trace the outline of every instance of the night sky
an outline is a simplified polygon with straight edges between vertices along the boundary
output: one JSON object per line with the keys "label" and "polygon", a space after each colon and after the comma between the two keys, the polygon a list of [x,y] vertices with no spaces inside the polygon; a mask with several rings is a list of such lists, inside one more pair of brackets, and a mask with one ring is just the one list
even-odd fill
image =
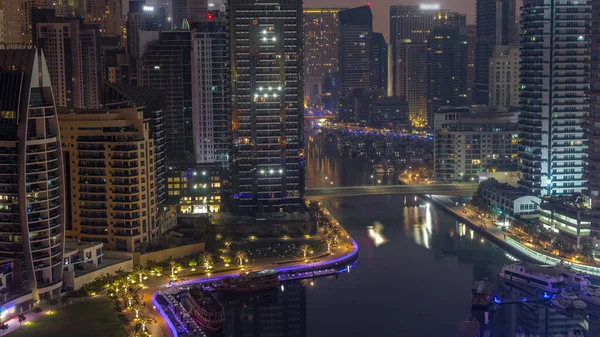
{"label": "night sky", "polygon": [[467,15],[467,21],[470,25],[475,23],[475,0],[445,0],[441,1],[427,0],[421,1],[413,0],[304,0],[304,8],[317,8],[330,7],[349,8],[361,6],[366,4],[370,1],[372,6],[374,26],[374,31],[383,33],[389,44],[389,7],[392,5],[407,5],[423,3],[431,4],[434,3],[439,3],[442,8],[449,9],[463,13]]}

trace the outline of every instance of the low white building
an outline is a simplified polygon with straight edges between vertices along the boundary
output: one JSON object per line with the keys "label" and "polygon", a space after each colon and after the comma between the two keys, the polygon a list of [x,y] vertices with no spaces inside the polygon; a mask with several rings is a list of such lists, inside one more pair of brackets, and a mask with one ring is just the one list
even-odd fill
{"label": "low white building", "polygon": [[540,208],[541,198],[529,194],[525,191],[509,184],[505,183],[501,183],[494,179],[490,178],[480,183],[477,193],[477,199],[482,202],[491,207],[496,207],[500,209],[504,215],[513,219],[528,218],[535,218]]}
{"label": "low white building", "polygon": [[94,281],[97,277],[108,274],[112,274],[120,269],[124,271],[131,271],[133,267],[133,257],[129,254],[121,254],[117,255],[113,254],[109,257],[105,257],[103,249],[103,243],[98,242],[86,242],[75,240],[66,240],[65,247],[63,269],[63,284],[69,290],[76,290],[85,284]]}

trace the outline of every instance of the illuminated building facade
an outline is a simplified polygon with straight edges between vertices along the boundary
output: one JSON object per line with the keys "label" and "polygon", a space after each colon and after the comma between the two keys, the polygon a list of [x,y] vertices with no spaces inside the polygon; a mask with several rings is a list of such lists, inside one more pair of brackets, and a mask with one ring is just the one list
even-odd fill
{"label": "illuminated building facade", "polygon": [[191,168],[187,167],[169,166],[167,170],[166,178],[167,182],[167,203],[170,205],[176,205],[178,213],[189,214],[213,213],[221,210],[222,201],[223,168],[218,164],[202,164]]}
{"label": "illuminated building facade", "polygon": [[60,136],[49,72],[42,51],[37,49],[0,50],[0,87],[4,93],[0,97],[0,210],[0,258],[13,259],[12,292],[32,291],[34,301],[60,295],[63,271],[65,212],[65,195]]}
{"label": "illuminated building facade", "polygon": [[327,78],[332,78],[338,74],[339,18],[339,9],[326,8],[328,9],[304,9],[303,14],[304,38],[304,92],[308,99],[309,106],[316,105],[321,105],[321,95],[333,95],[337,94],[325,89],[324,84]]}
{"label": "illuminated building facade", "polygon": [[355,89],[368,89],[371,84],[371,73],[372,69],[371,58],[371,49],[373,29],[372,28],[372,13],[369,5],[355,8],[339,11],[340,29],[339,64],[340,72],[341,96],[345,98],[350,96]]}
{"label": "illuminated building facade", "polygon": [[567,195],[581,192],[584,188],[585,178],[583,173],[586,150],[583,122],[588,110],[589,73],[590,45],[589,27],[591,16],[590,6],[586,3],[566,2],[555,0],[527,0],[523,3],[521,18],[522,24],[520,78],[520,97],[521,109],[519,121],[521,131],[519,152],[522,173],[520,185],[536,196]]}
{"label": "illuminated building facade", "polygon": [[233,147],[231,164],[233,207],[239,212],[254,212],[258,205],[273,205],[274,209],[295,210],[303,205],[305,177],[304,168],[303,97],[303,67],[302,0],[233,0],[228,3],[229,33],[229,45],[231,68],[232,132]]}
{"label": "illuminated building facade", "polygon": [[[398,5],[390,7],[390,43],[393,49],[393,69],[392,73],[394,77],[393,86],[394,84],[394,96],[400,96],[405,95],[407,89],[402,82],[407,83],[406,77],[414,78],[414,75],[410,76],[406,73],[407,65],[403,55],[409,52],[402,49],[408,42],[412,44],[409,46],[425,43],[428,39],[434,19],[440,10],[440,6],[435,3],[430,5]],[[421,113],[425,113],[426,107],[423,105]],[[411,115],[416,115],[417,111],[411,111]],[[416,108],[412,103],[411,108]],[[410,52],[415,52],[415,48]],[[425,72],[422,76],[426,76]]]}
{"label": "illuminated building facade", "polygon": [[427,43],[428,57],[428,125],[433,125],[433,115],[441,106],[464,106],[468,104],[467,99],[467,52],[466,29],[466,16],[452,11],[436,17]]}
{"label": "illuminated building facade", "polygon": [[225,22],[220,22],[216,16],[212,20],[195,24],[195,30],[192,34],[192,52],[194,56],[192,60],[192,104],[195,163],[218,163],[223,167],[228,167],[231,142],[229,128],[229,92],[228,43]]}
{"label": "illuminated building facade", "polygon": [[142,244],[155,240],[159,234],[156,165],[156,150],[154,140],[150,137],[152,125],[150,119],[145,119],[142,108],[135,107],[111,110],[60,110],[59,117],[64,160],[66,167],[65,187],[69,192],[66,197],[70,220],[67,224],[66,233],[67,238],[91,242],[103,242],[106,249],[134,252],[139,251]]}
{"label": "illuminated building facade", "polygon": [[506,110],[492,110],[472,109],[467,107],[443,108],[435,113],[434,128],[434,168],[435,180],[440,183],[474,182],[478,181],[478,174],[484,172],[512,172],[518,170],[518,139],[519,131],[517,121],[517,113]]}
{"label": "illuminated building facade", "polygon": [[587,164],[585,174],[587,181],[587,190],[584,192],[589,199],[590,208],[594,210],[600,209],[600,42],[598,39],[600,36],[600,1],[596,0],[592,2],[592,36],[591,55],[590,98],[589,115],[587,127],[588,146],[587,153]]}

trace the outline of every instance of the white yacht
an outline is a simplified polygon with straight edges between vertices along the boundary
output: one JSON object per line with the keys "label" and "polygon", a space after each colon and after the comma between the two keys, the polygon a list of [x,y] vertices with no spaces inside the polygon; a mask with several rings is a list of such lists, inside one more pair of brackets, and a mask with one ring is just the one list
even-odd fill
{"label": "white yacht", "polygon": [[568,299],[570,301],[571,305],[574,309],[582,310],[587,308],[587,304],[583,301],[580,298],[576,292],[572,291],[563,290],[561,293],[561,297],[564,298]]}
{"label": "white yacht", "polygon": [[597,305],[600,305],[600,287],[590,285],[585,287],[581,288],[579,295],[582,300],[589,303]]}
{"label": "white yacht", "polygon": [[590,285],[592,284],[588,279],[589,275],[583,272],[578,271],[572,268],[572,267],[561,262],[552,267],[563,275],[568,285],[574,289],[578,290]]}
{"label": "white yacht", "polygon": [[505,266],[499,274],[499,277],[509,281],[524,284],[549,292],[556,293],[568,286],[564,276],[552,266],[544,266],[528,264],[523,262],[517,263]]}

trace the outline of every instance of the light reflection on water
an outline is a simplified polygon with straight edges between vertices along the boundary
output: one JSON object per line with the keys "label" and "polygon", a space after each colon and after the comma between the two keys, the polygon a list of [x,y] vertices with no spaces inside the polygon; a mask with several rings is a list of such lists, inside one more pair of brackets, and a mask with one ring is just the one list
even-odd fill
{"label": "light reflection on water", "polygon": [[[460,320],[473,316],[485,323],[485,313],[471,311],[471,287],[473,282],[487,277],[496,282],[497,274],[503,265],[512,262],[507,253],[491,244],[465,225],[433,206],[428,206],[415,196],[395,195],[339,198],[322,201],[325,206],[356,240],[360,248],[359,262],[350,274],[345,274],[334,280],[314,280],[312,286],[305,280],[305,308],[304,335],[287,334],[282,336],[305,336],[315,337],[344,336],[349,337],[378,336],[426,336],[455,337]],[[367,184],[371,173],[370,164],[360,159],[341,158],[335,152],[335,144],[325,145],[318,135],[308,144],[307,159],[307,179],[309,187],[326,186],[325,176],[334,181],[337,186]],[[489,316],[490,324],[482,327],[492,329],[492,336],[513,337],[521,330],[528,337],[532,333],[545,337],[545,306],[528,304],[501,305],[499,310]],[[592,316],[587,320],[579,316],[569,316],[550,308],[548,312],[549,336],[560,333],[567,337],[570,330],[579,327],[588,330],[584,336],[600,337],[600,315]],[[382,223],[387,244],[381,244],[364,228],[376,222]],[[276,310],[264,309],[278,319],[282,317]],[[498,290],[507,296],[506,289]]]}

